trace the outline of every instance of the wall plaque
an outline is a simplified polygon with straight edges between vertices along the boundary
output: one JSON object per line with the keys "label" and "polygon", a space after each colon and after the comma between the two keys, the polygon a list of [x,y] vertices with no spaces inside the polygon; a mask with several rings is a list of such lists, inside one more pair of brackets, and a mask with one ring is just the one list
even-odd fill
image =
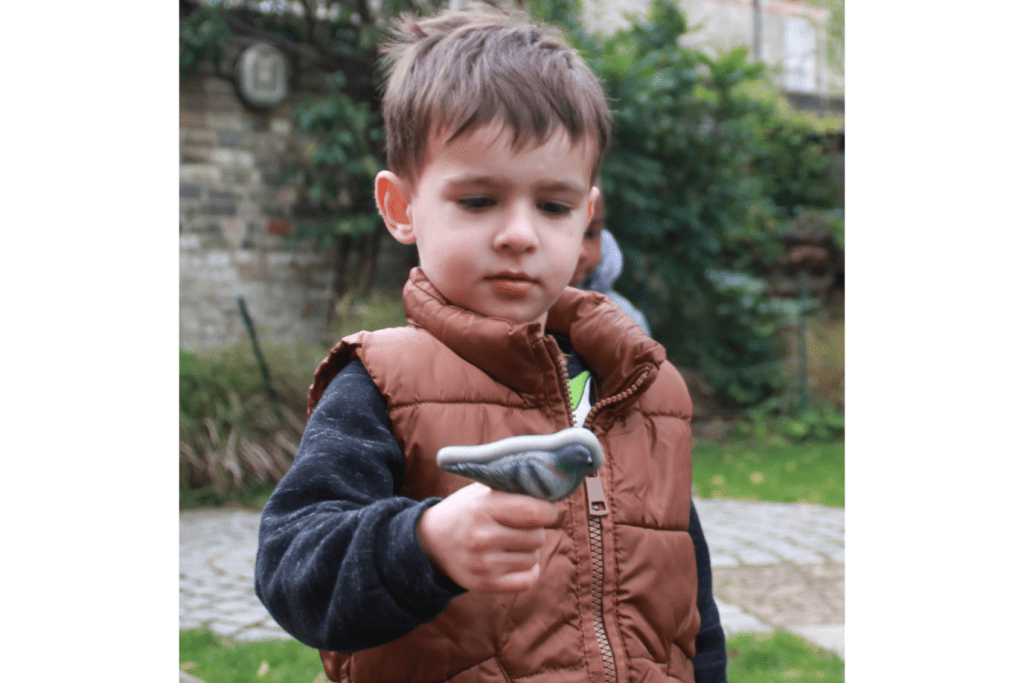
{"label": "wall plaque", "polygon": [[288,60],[280,50],[266,43],[257,43],[248,47],[241,53],[236,66],[236,79],[239,93],[246,104],[257,109],[268,109],[281,103],[288,96]]}

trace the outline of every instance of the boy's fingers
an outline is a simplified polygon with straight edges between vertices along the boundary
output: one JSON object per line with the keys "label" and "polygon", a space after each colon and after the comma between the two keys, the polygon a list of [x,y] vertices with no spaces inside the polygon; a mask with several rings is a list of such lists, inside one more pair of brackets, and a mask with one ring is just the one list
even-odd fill
{"label": "boy's fingers", "polygon": [[475,547],[482,550],[499,548],[503,551],[521,553],[528,553],[537,552],[543,545],[545,538],[545,529],[517,529],[510,527],[499,526],[495,527],[496,531],[480,537]]}
{"label": "boy's fingers", "polygon": [[495,492],[494,506],[491,511],[492,518],[497,522],[503,525],[520,529],[540,529],[552,526],[556,523],[558,516],[558,509],[556,505],[548,501],[532,498],[524,495]]}
{"label": "boy's fingers", "polygon": [[535,550],[531,552],[504,552],[493,555],[491,559],[494,564],[504,568],[504,574],[531,571],[535,566],[539,566],[540,555],[539,551]]}
{"label": "boy's fingers", "polygon": [[492,590],[495,592],[520,592],[531,588],[538,580],[540,573],[540,569],[539,565],[535,565],[526,571],[514,572],[506,574],[496,580]]}
{"label": "boy's fingers", "polygon": [[477,564],[466,567],[469,573],[476,577],[478,581],[495,583],[506,576],[531,572],[535,567],[539,567],[539,553],[528,553],[496,552],[489,554]]}

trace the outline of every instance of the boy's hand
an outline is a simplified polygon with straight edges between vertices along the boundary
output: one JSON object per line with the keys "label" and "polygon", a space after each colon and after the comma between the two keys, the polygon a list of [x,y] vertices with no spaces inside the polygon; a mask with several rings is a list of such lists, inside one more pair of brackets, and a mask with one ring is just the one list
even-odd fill
{"label": "boy's hand", "polygon": [[467,590],[510,592],[523,591],[533,586],[539,578],[539,551],[544,541],[546,527],[554,525],[558,515],[557,506],[550,502],[521,495],[497,491],[479,483],[473,483],[459,490],[424,512],[417,527],[418,540],[433,567]]}

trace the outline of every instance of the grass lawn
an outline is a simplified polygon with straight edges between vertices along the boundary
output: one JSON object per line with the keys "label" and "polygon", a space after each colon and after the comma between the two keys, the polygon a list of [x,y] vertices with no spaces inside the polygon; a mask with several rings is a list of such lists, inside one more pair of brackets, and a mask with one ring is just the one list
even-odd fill
{"label": "grass lawn", "polygon": [[[236,643],[216,636],[206,630],[180,631],[180,668],[208,683],[250,683],[255,680],[288,683],[327,683],[317,651],[302,645],[296,641],[266,641],[251,643]],[[797,636],[782,631],[771,634],[741,634],[727,639],[728,662],[728,676],[730,683],[761,683],[772,679],[810,683],[841,683],[844,679],[844,663],[838,656],[823,651]]]}
{"label": "grass lawn", "polygon": [[179,488],[179,509],[194,509],[210,507],[233,507],[258,510],[262,510],[274,488],[273,484],[255,485],[247,492],[234,494],[230,499],[220,496],[213,492],[212,487],[208,486],[190,489],[186,488]]}
{"label": "grass lawn", "polygon": [[288,683],[327,683],[318,652],[294,640],[241,643],[218,637],[207,630],[180,631],[179,648],[181,669],[207,683],[250,683],[257,681]]}
{"label": "grass lawn", "polygon": [[730,683],[760,683],[779,680],[807,683],[843,683],[845,675],[845,662],[835,654],[821,650],[804,639],[789,633],[780,631],[772,634],[740,634],[727,639],[728,664],[727,675]]}
{"label": "grass lawn", "polygon": [[741,498],[782,502],[805,502],[837,507],[845,506],[844,443],[757,444],[697,441],[695,445],[692,458],[694,483],[699,496],[706,498]]}

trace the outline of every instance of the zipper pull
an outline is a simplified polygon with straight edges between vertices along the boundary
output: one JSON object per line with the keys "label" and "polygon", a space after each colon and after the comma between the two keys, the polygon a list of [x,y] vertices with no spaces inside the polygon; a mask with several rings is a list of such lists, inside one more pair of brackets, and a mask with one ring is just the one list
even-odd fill
{"label": "zipper pull", "polygon": [[586,494],[589,517],[599,517],[608,515],[610,511],[606,499],[599,473],[592,476],[585,477]]}

